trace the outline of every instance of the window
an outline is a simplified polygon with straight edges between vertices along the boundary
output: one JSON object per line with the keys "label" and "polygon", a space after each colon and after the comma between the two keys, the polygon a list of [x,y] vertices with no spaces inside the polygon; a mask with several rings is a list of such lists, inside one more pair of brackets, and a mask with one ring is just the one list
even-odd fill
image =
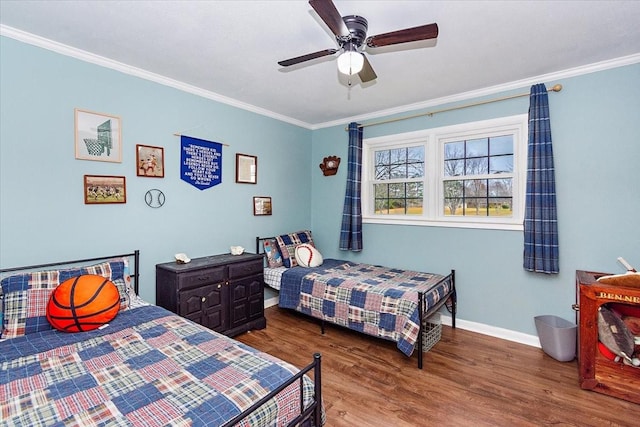
{"label": "window", "polygon": [[526,173],[526,153],[527,115],[520,115],[511,117],[382,137],[365,139],[363,143],[363,222],[381,223],[511,229],[522,229],[524,205],[524,189]]}
{"label": "window", "polygon": [[423,213],[424,176],[424,146],[416,146],[414,147],[407,147],[383,149],[374,151],[375,162],[374,167],[374,199],[375,213],[383,215],[388,214],[413,215],[419,215]]}

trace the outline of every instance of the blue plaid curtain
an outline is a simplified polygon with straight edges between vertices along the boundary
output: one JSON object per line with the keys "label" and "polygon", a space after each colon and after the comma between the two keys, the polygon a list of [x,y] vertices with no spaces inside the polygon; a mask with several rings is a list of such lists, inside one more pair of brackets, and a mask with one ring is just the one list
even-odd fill
{"label": "blue plaid curtain", "polygon": [[524,268],[529,271],[547,273],[559,273],[559,257],[554,166],[547,90],[545,84],[538,84],[531,87],[529,117],[528,162],[525,205],[524,230]]}
{"label": "blue plaid curtain", "polygon": [[362,152],[362,146],[363,130],[353,121],[349,126],[348,172],[340,238],[340,250],[361,251],[363,247],[362,238],[361,186]]}

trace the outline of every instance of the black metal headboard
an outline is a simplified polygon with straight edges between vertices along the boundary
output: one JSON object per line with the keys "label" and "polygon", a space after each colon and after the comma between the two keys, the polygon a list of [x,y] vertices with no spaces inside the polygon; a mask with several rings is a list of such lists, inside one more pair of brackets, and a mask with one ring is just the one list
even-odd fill
{"label": "black metal headboard", "polygon": [[68,266],[89,262],[100,261],[106,261],[112,259],[133,257],[134,259],[133,274],[130,273],[134,280],[134,289],[136,294],[139,294],[139,250],[132,251],[134,252],[124,254],[74,260],[69,261],[41,264],[26,266],[8,268],[0,269],[0,274],[10,272],[33,270],[43,268],[67,265]]}

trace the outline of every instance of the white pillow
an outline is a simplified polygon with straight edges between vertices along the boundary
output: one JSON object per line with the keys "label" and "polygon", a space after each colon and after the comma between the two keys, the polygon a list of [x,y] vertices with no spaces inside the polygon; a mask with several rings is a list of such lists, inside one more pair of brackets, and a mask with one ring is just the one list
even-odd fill
{"label": "white pillow", "polygon": [[319,251],[313,246],[309,244],[303,243],[304,244],[297,245],[295,249],[295,257],[298,265],[302,267],[317,267],[323,264],[323,258]]}

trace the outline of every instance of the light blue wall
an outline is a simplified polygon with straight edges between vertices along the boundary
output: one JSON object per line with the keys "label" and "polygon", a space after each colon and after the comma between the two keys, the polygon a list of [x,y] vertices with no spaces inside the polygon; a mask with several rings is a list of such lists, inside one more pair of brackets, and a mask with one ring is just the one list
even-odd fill
{"label": "light blue wall", "polygon": [[[0,266],[5,267],[142,249],[141,295],[155,301],[155,263],[171,260],[174,253],[185,251],[192,257],[224,252],[234,243],[253,249],[254,237],[310,227],[323,255],[437,272],[456,268],[459,296],[459,319],[534,334],[533,316],[550,313],[573,320],[571,305],[575,300],[575,269],[621,271],[615,259],[620,255],[640,267],[640,119],[640,64],[547,83],[563,83],[564,91],[550,96],[557,183],[560,236],[561,273],[556,276],[536,275],[522,271],[522,232],[403,226],[364,225],[365,251],[356,255],[337,250],[346,174],[347,136],[343,126],[311,131],[15,41],[0,36]],[[73,114],[74,107],[117,115],[122,118],[124,151],[122,164],[75,160],[74,155]],[[179,180],[179,140],[172,133],[200,126],[187,134],[230,144],[223,151],[223,184],[202,192]],[[527,113],[528,98],[523,98],[365,129],[365,138],[523,113]],[[82,195],[84,174],[126,175],[128,198],[126,205],[84,206]],[[138,178],[135,174],[135,143],[165,147],[165,179]],[[258,156],[258,185],[234,184],[236,152]],[[272,196],[274,216],[253,217],[252,196]],[[168,199],[164,208],[150,209],[144,204],[143,195],[150,187],[163,189]],[[318,166],[327,155],[338,155],[343,161],[337,176],[324,177]],[[527,87],[512,93],[528,92]]]}
{"label": "light blue wall", "polygon": [[[556,171],[561,274],[549,276],[525,272],[522,268],[523,232],[366,224],[364,228],[364,251],[358,255],[337,250],[346,176],[347,136],[343,126],[314,131],[312,158],[316,169],[324,156],[337,155],[343,159],[337,176],[324,178],[318,169],[313,176],[312,227],[325,257],[337,257],[442,273],[455,268],[459,298],[459,319],[535,335],[534,315],[553,314],[573,321],[576,317],[570,306],[575,302],[575,270],[580,269],[611,272],[623,272],[615,258],[622,255],[633,265],[640,266],[640,66],[636,65],[545,83],[549,86],[560,82],[564,87],[563,92],[549,94]],[[367,128],[364,132],[365,138],[524,113],[528,111],[528,97]],[[529,87],[518,90],[496,96],[529,92]]]}
{"label": "light blue wall", "polygon": [[[268,235],[310,226],[311,178],[309,172],[311,131],[148,81],[81,61],[0,36],[0,266],[7,267],[127,252],[137,248],[141,250],[142,263],[141,296],[155,302],[155,264],[172,260],[175,253],[184,251],[191,257],[227,252],[230,245],[241,245],[253,252],[257,235]],[[122,123],[123,163],[76,160],[74,153],[74,107],[121,116]],[[229,144],[223,151],[223,183],[202,192],[179,179],[180,141],[173,133],[200,126],[186,134]],[[127,203],[123,205],[83,205],[83,174],[127,176]],[[165,179],[136,177],[135,144],[159,146],[165,149]],[[258,156],[258,184],[252,185],[235,183],[235,152]],[[253,217],[252,196],[272,196],[273,216]],[[148,208],[144,201],[144,193],[151,188],[161,189],[166,194],[166,205],[159,209]]]}

